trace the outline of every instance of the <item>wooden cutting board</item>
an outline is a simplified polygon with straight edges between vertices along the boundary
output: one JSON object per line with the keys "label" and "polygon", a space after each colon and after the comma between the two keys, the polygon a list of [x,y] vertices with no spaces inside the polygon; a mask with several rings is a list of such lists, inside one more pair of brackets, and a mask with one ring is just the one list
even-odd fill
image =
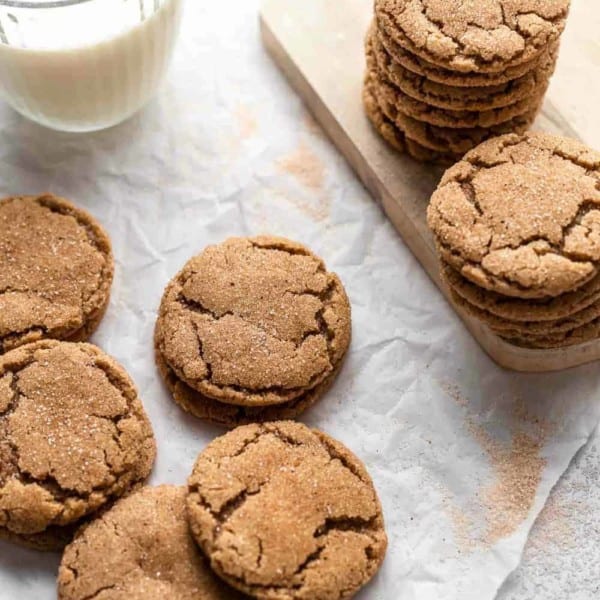
{"label": "wooden cutting board", "polygon": [[[265,0],[261,12],[261,30],[264,44],[289,81],[376,200],[429,275],[444,294],[449,295],[440,280],[438,262],[432,238],[426,224],[426,209],[429,199],[441,176],[442,169],[421,164],[395,152],[375,133],[363,112],[361,94],[365,63],[363,41],[372,16],[373,0]],[[502,340],[486,326],[453,305],[467,327],[485,351],[500,365],[514,370],[536,372],[560,370],[600,359],[600,340],[562,349],[544,350],[525,349]],[[550,93],[534,128],[574,137],[578,135],[556,108]]]}

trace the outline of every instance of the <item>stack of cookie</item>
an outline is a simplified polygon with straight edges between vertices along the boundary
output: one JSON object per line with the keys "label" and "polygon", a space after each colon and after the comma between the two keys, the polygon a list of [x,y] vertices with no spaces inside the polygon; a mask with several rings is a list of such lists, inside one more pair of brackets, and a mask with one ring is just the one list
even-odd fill
{"label": "stack of cookie", "polygon": [[339,372],[350,342],[351,328],[350,305],[342,283],[336,275],[328,272],[322,261],[302,245],[280,238],[259,237],[247,239],[233,238],[217,246],[209,247],[197,257],[191,259],[167,287],[162,300],[155,333],[156,360],[160,371],[176,402],[189,412],[203,419],[229,427],[246,423],[295,418],[326,392]]}
{"label": "stack of cookie", "polygon": [[239,600],[243,598],[349,600],[378,572],[388,547],[380,501],[363,463],[344,446],[323,433],[294,422],[279,422],[270,424],[243,426],[215,440],[200,454],[186,488],[170,486],[146,488],[126,498],[81,531],[63,555],[58,578],[58,600],[83,600],[102,597],[111,600],[158,598],[169,600]]}
{"label": "stack of cookie", "polygon": [[428,223],[434,234],[442,263],[442,275],[455,302],[486,324],[499,336],[520,346],[539,349],[563,347],[597,339],[600,335],[600,154],[575,141],[548,135],[528,133],[508,135],[489,140],[467,154],[465,158],[447,171],[432,198],[428,211]]}
{"label": "stack of cookie", "polygon": [[513,132],[522,133],[531,126],[540,108],[556,63],[560,35],[564,27],[570,0],[534,0],[524,3],[502,0],[487,0],[483,2],[460,2],[456,0],[375,0],[375,19],[366,39],[367,68],[363,96],[366,112],[379,133],[393,146],[419,160],[450,164],[460,159],[464,153],[490,137]]}

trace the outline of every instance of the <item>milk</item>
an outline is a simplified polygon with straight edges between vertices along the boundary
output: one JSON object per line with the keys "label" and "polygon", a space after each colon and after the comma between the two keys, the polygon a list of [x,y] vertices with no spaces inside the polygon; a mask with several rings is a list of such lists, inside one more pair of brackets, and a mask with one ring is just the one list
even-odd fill
{"label": "milk", "polygon": [[149,9],[144,13],[144,3],[132,0],[103,0],[67,8],[24,10],[19,23],[7,18],[2,19],[2,36],[7,43],[0,44],[0,94],[8,103],[25,116],[51,128],[68,131],[92,131],[115,125],[138,111],[153,95],[163,78],[170,59],[180,20],[182,0],[155,0],[157,10]]}

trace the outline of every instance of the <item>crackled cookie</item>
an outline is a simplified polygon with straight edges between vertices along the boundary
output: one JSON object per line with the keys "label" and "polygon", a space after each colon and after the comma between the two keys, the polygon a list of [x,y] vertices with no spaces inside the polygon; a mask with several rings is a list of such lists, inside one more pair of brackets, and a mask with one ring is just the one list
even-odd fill
{"label": "crackled cookie", "polygon": [[60,548],[84,519],[142,483],[150,473],[155,456],[155,445],[152,430],[130,378],[118,364],[95,346],[47,340],[23,346],[0,356],[0,537],[41,549]]}
{"label": "crackled cookie", "polygon": [[447,171],[432,198],[428,211],[428,223],[434,234],[442,258],[466,278],[482,288],[517,298],[550,298],[579,289],[598,275],[600,260],[600,209],[595,207],[600,206],[600,155],[575,141],[548,135],[531,133],[523,135],[509,135],[490,140],[466,155],[462,161]]}
{"label": "crackled cookie", "polygon": [[469,110],[455,110],[441,109],[427,104],[413,98],[385,80],[380,74],[376,73],[376,85],[378,101],[384,112],[393,121],[397,121],[399,113],[418,121],[438,127],[452,129],[489,128],[503,124],[515,118],[537,111],[547,88],[547,84],[530,97],[504,107],[473,111]]}
{"label": "crackled cookie", "polygon": [[[600,292],[597,279],[593,283],[596,291],[587,290],[582,293],[583,289],[548,300],[537,301],[506,297],[480,288],[469,282],[448,265],[443,263],[441,277],[451,291],[454,301],[474,316],[483,321],[496,331],[528,332],[533,334],[566,332],[588,323],[600,317]],[[578,300],[572,296],[579,294]],[[587,284],[584,288],[591,286]]]}
{"label": "crackled cookie", "polygon": [[160,373],[175,402],[185,411],[201,419],[223,427],[232,428],[246,424],[282,420],[295,419],[317,402],[329,389],[338,375],[341,365],[336,368],[323,382],[292,401],[274,405],[264,406],[245,406],[230,404],[209,398],[186,384],[177,377],[173,370],[169,368],[159,351],[156,350],[156,363]]}
{"label": "crackled cookie", "polygon": [[152,488],[147,487],[119,501],[108,511],[80,531],[73,542],[65,549],[58,575],[58,600],[86,600],[92,598],[111,600],[240,600],[243,596],[218,579],[212,572],[206,560],[197,547],[189,531],[186,512],[186,487],[164,486]]}
{"label": "crackled cookie", "polygon": [[482,0],[475,2],[462,2],[455,0],[375,0],[375,11],[378,27],[404,49],[421,58],[449,70],[461,72],[492,73],[504,71],[507,67],[529,62],[538,58],[547,46],[558,39],[564,28],[569,7],[569,0],[525,0],[518,2],[511,0]]}
{"label": "crackled cookie", "polygon": [[374,59],[381,76],[412,98],[430,106],[451,111],[487,111],[512,105],[528,99],[546,87],[555,67],[557,48],[545,53],[539,65],[521,77],[500,84],[475,87],[459,87],[441,83],[411,71],[392,58],[374,30],[370,31],[367,44],[371,44]]}
{"label": "crackled cookie", "polygon": [[23,344],[46,338],[79,341],[87,339],[98,325],[108,304],[113,274],[113,259],[109,239],[93,218],[67,201],[51,195],[36,197],[12,197],[0,201],[0,354]]}
{"label": "crackled cookie", "polygon": [[[399,45],[381,28],[377,28],[377,37],[394,61],[411,72],[424,77],[429,81],[451,86],[466,88],[501,85],[525,76],[537,68],[540,58],[507,68],[500,72],[495,73],[473,72],[460,72],[446,69],[425,60],[405,50]],[[559,43],[555,42],[548,47],[553,48],[558,48]]]}
{"label": "crackled cookie", "polygon": [[324,383],[342,362],[350,343],[351,325],[350,305],[342,284],[337,276],[327,271],[323,262],[302,245],[279,237],[232,238],[221,244],[209,247],[188,262],[168,286],[162,299],[155,335],[157,351],[176,378],[208,398],[239,406],[269,406],[294,401]]}
{"label": "crackled cookie", "polygon": [[518,101],[513,102],[507,106],[477,110],[459,109],[442,109],[412,97],[391,81],[387,70],[378,63],[371,39],[368,35],[366,43],[367,76],[371,78],[376,89],[376,95],[384,113],[391,119],[395,121],[399,112],[419,121],[440,127],[453,128],[487,128],[504,123],[514,118],[530,112],[538,107],[547,88],[548,80],[527,97]]}
{"label": "crackled cookie", "polygon": [[595,304],[577,313],[559,319],[548,321],[516,321],[502,318],[467,302],[461,295],[451,288],[452,297],[455,303],[464,308],[468,313],[487,324],[491,330],[503,336],[511,335],[520,336],[526,335],[547,337],[556,335],[567,334],[600,318],[600,306]]}
{"label": "crackled cookie", "polygon": [[560,320],[582,312],[600,303],[600,275],[576,290],[553,298],[535,299],[523,299],[505,296],[479,287],[465,278],[442,260],[442,277],[449,287],[467,303],[502,319],[517,322],[539,322]]}
{"label": "crackled cookie", "polygon": [[341,444],[323,433],[293,422],[280,422],[241,427],[214,441],[200,454],[188,483],[188,516],[193,536],[209,559],[215,572],[230,584],[253,597],[266,600],[297,599],[343,600],[351,597],[374,576],[383,561],[387,544],[381,506],[371,480],[362,463]]}
{"label": "crackled cookie", "polygon": [[413,118],[401,112],[389,110],[389,105],[382,99],[377,87],[375,85],[374,90],[379,105],[385,116],[395,124],[406,136],[424,147],[437,152],[457,154],[461,156],[486,140],[494,137],[512,132],[523,133],[531,126],[537,114],[539,107],[526,114],[515,117],[503,123],[489,127],[475,127],[453,128],[435,126]]}
{"label": "crackled cookie", "polygon": [[425,147],[405,136],[403,132],[389,119],[385,116],[378,103],[372,88],[372,83],[370,77],[366,77],[363,89],[363,102],[366,114],[369,119],[376,130],[392,147],[400,152],[405,153],[419,161],[448,166],[460,160],[462,154],[435,151]]}
{"label": "crackled cookie", "polygon": [[501,337],[513,344],[532,349],[547,349],[564,348],[590,342],[596,342],[600,337],[600,318],[585,325],[565,333],[543,335],[535,335],[518,333],[511,335],[504,333]]}

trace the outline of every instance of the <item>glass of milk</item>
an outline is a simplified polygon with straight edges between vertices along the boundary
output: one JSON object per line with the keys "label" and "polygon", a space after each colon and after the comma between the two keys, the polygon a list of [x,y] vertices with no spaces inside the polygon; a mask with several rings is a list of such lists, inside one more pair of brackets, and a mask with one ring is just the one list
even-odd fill
{"label": "glass of milk", "polygon": [[0,95],[21,114],[47,127],[65,131],[91,131],[103,129],[117,124],[134,114],[152,97],[163,79],[168,66],[179,27],[183,0],[0,0]]}

